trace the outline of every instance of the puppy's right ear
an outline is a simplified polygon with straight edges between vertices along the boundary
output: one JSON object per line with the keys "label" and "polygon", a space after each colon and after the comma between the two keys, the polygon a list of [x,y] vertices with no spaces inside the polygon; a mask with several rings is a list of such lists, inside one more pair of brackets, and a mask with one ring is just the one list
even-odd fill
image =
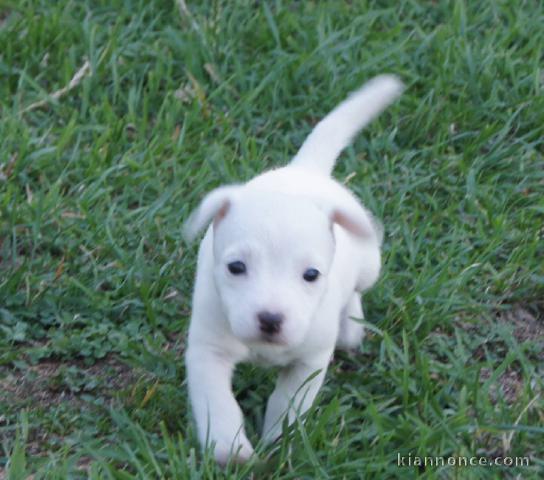
{"label": "puppy's right ear", "polygon": [[200,231],[204,229],[213,220],[215,225],[224,218],[227,213],[238,186],[225,186],[216,189],[207,194],[200,204],[191,214],[184,224],[183,229],[183,235],[186,241],[190,242],[194,240]]}

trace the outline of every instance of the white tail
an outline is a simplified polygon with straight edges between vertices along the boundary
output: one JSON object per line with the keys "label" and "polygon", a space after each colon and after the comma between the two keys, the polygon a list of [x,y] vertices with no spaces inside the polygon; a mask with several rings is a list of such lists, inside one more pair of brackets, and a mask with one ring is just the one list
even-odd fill
{"label": "white tail", "polygon": [[332,172],[335,162],[341,151],[349,145],[357,133],[378,115],[401,94],[404,88],[402,82],[394,75],[381,75],[372,79],[352,94],[317,124],[305,141],[292,161],[292,165],[310,167],[328,175]]}

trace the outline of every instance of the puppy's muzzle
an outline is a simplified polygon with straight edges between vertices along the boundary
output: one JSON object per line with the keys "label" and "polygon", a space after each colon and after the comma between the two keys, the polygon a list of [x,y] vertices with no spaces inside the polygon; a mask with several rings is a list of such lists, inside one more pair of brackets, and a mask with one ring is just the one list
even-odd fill
{"label": "puppy's muzzle", "polygon": [[273,313],[266,311],[262,311],[257,314],[260,329],[262,333],[268,336],[276,335],[280,332],[281,328],[284,318],[283,314],[279,313]]}

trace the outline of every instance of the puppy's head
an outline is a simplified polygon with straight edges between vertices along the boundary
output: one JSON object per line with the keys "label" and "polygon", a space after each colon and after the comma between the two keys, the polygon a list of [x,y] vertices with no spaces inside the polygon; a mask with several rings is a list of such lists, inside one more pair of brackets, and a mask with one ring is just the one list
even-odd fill
{"label": "puppy's head", "polygon": [[368,213],[355,202],[348,206],[330,205],[299,196],[257,191],[243,187],[234,186],[217,188],[205,198],[185,224],[185,236],[190,239],[213,221],[214,280],[233,334],[246,343],[269,343],[294,347],[301,343],[312,326],[312,319],[326,290],[335,248],[333,225],[337,224],[359,237],[371,236],[376,234]]}

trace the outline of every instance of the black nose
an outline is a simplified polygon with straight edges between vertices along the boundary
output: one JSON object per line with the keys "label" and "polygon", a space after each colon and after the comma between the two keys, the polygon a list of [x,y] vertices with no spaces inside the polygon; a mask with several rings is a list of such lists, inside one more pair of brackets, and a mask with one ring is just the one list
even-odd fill
{"label": "black nose", "polygon": [[264,333],[272,335],[278,333],[280,330],[283,319],[283,315],[279,313],[273,313],[266,311],[257,313],[257,317],[260,324],[260,330]]}

